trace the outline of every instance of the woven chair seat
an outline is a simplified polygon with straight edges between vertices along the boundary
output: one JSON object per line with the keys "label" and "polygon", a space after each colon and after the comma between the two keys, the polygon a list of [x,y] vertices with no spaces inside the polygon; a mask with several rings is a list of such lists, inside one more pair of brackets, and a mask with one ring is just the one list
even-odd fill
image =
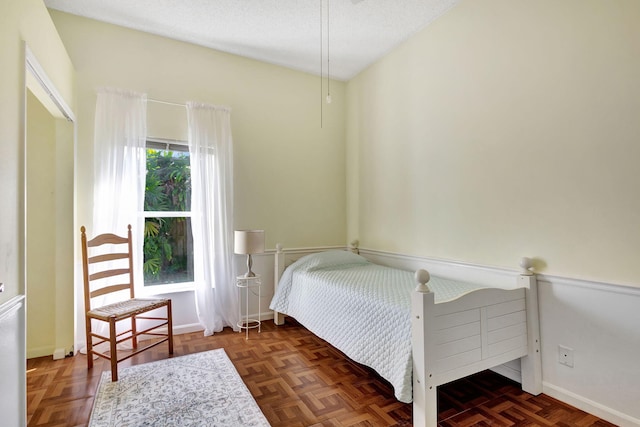
{"label": "woven chair seat", "polygon": [[92,309],[87,313],[90,317],[106,321],[113,316],[118,320],[128,318],[133,315],[140,314],[161,307],[166,306],[169,300],[167,299],[151,299],[135,298],[115,303]]}

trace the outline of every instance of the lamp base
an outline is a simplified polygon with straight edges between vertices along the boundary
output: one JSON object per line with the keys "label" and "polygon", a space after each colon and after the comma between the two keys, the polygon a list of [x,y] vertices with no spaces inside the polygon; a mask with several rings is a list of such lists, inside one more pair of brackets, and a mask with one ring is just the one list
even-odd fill
{"label": "lamp base", "polygon": [[247,272],[245,273],[243,277],[246,278],[255,277],[255,273],[252,270],[252,259],[251,254],[247,254]]}

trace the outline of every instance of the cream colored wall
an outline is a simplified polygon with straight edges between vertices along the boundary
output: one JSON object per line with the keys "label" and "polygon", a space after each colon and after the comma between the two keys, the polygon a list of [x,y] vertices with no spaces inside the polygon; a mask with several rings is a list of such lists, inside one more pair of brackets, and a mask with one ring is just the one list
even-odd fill
{"label": "cream colored wall", "polygon": [[640,124],[640,2],[633,0],[606,1],[590,0],[515,2],[509,0],[465,1],[347,84],[348,165],[360,164],[357,172],[349,174],[349,237],[359,236],[363,247],[483,264],[515,268],[521,256],[538,256],[537,269],[543,273],[639,286],[640,200],[639,194]]}
{"label": "cream colored wall", "polygon": [[55,348],[56,318],[56,258],[56,216],[51,214],[56,211],[56,187],[55,182],[56,162],[51,160],[56,158],[56,121],[32,93],[28,90],[27,101],[27,125],[26,129],[27,139],[27,262],[27,357],[38,357],[52,354]]}
{"label": "cream colored wall", "polygon": [[74,248],[80,244],[75,238],[74,209],[75,198],[74,191],[75,187],[74,182],[75,165],[74,124],[64,119],[57,118],[56,123],[55,136],[56,150],[54,158],[56,166],[55,181],[55,258],[55,282],[56,286],[55,305],[56,309],[55,326],[55,349],[64,349],[66,355],[70,352],[74,343],[74,314],[75,310],[74,291]]}
{"label": "cream colored wall", "polygon": [[[80,224],[90,224],[92,199],[92,147],[96,89],[102,86],[111,86],[147,93],[150,98],[181,103],[190,100],[231,106],[235,165],[235,227],[240,228],[263,228],[266,232],[266,247],[273,248],[278,241],[288,247],[345,244],[344,83],[332,84],[333,103],[325,108],[325,126],[320,129],[319,90],[318,77],[176,41],[58,12],[52,11],[52,17],[75,65],[78,77],[78,141],[78,212]],[[149,102],[149,133],[158,137],[186,139],[186,114],[182,107],[159,106]]]}
{"label": "cream colored wall", "polygon": [[25,86],[24,81],[24,59],[23,42],[27,43],[64,99],[73,109],[75,100],[73,67],[44,5],[41,0],[3,0],[0,11],[0,66],[2,70],[2,79],[0,79],[0,91],[2,102],[0,102],[0,187],[4,200],[0,223],[0,282],[4,282],[6,291],[0,294],[0,303],[24,292],[24,287],[22,270],[24,260],[21,243],[23,210],[23,159],[24,131],[23,127]]}

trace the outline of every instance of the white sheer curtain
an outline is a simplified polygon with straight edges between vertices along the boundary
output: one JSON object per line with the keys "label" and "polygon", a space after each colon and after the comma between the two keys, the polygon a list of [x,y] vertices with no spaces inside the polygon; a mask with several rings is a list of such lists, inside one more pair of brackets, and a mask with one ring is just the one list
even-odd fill
{"label": "white sheer curtain", "polygon": [[[146,171],[146,134],[147,100],[146,95],[117,89],[105,88],[98,91],[95,115],[94,136],[94,173],[93,218],[92,226],[88,231],[89,238],[101,233],[112,233],[126,237],[128,223],[132,225],[132,232],[135,268],[134,273],[134,283],[141,286],[144,280],[142,276],[144,219],[142,214],[144,202]],[[95,322],[93,327],[93,331],[104,336],[109,332],[106,322]],[[112,302],[107,295],[100,301],[95,299],[95,305],[103,305]],[[130,347],[129,342],[120,347]],[[80,350],[86,354],[86,347]],[[125,325],[119,325],[120,331]]]}
{"label": "white sheer curtain", "polygon": [[187,104],[192,193],[192,227],[195,258],[194,263],[196,289],[195,293],[197,314],[206,336],[222,330],[224,326],[230,326],[237,330],[238,314],[233,259],[233,155],[230,119],[230,111],[226,108],[190,102]]}
{"label": "white sheer curtain", "polygon": [[93,224],[92,235],[108,232],[124,236],[127,230],[127,225],[131,223],[133,234],[134,260],[137,266],[134,279],[139,286],[144,282],[142,277],[144,218],[141,214],[144,204],[146,168],[147,98],[145,94],[113,89],[101,89],[97,96],[94,141],[94,169]]}

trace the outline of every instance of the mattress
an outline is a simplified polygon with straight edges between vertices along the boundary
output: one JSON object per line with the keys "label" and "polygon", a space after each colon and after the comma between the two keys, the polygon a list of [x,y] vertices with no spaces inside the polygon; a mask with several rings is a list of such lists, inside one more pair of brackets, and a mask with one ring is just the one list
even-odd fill
{"label": "mattress", "polygon": [[[271,309],[293,317],[305,327],[340,350],[353,360],[372,368],[393,386],[395,396],[400,402],[412,402],[412,369],[410,312],[411,294],[416,285],[413,272],[392,268],[371,263],[363,257],[346,251],[327,251],[303,257],[287,268],[282,277],[270,305]],[[428,284],[434,295],[436,304],[452,300],[483,286],[433,277]]]}

